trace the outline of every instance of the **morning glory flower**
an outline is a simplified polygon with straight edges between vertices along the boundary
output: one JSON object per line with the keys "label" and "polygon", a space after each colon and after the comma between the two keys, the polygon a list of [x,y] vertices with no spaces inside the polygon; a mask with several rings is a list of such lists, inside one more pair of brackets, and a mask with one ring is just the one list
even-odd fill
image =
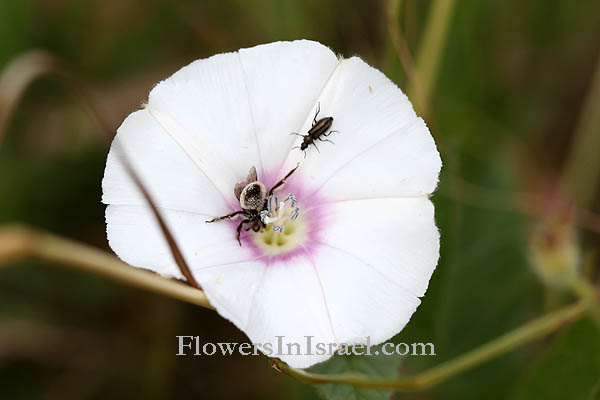
{"label": "morning glory flower", "polygon": [[[315,343],[355,344],[369,341],[373,345],[387,340],[403,329],[418,306],[439,258],[439,237],[430,196],[437,184],[441,161],[432,136],[402,91],[379,71],[357,57],[339,59],[330,49],[316,42],[303,40],[267,44],[194,61],[155,86],[143,108],[130,114],[120,126],[108,156],[103,188],[109,244],[119,257],[132,266],[149,269],[166,276],[182,277],[151,211],[120,161],[118,153],[125,153],[162,213],[195,277],[218,313],[241,329],[253,343],[269,344],[275,352],[278,344],[299,343],[301,352],[278,356],[293,367],[305,368],[331,357],[308,350],[306,335]],[[241,227],[239,244],[235,233],[243,215],[210,223],[206,222],[242,209],[238,195],[253,178],[265,204],[255,203],[258,219]],[[317,140],[303,152],[299,148],[305,134],[324,117],[333,117],[329,142]],[[267,191],[297,166],[286,182],[267,196]]]}

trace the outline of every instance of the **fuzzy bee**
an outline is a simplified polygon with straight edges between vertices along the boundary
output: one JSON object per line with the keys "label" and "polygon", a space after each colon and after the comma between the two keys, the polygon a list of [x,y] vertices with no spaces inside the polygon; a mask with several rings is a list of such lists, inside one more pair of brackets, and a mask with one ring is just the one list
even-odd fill
{"label": "fuzzy bee", "polygon": [[299,166],[296,166],[267,192],[265,185],[258,180],[255,166],[251,168],[247,177],[244,181],[237,183],[234,187],[234,194],[239,201],[242,209],[220,217],[215,218],[205,222],[211,223],[235,217],[241,215],[243,219],[236,228],[238,242],[241,246],[240,234],[243,227],[247,224],[246,231],[252,230],[257,233],[266,226],[261,217],[261,212],[267,208],[267,202],[275,190],[282,186],[286,181],[296,170]]}
{"label": "fuzzy bee", "polygon": [[318,120],[316,119],[320,111],[320,104],[319,102],[317,108],[312,125],[307,134],[305,135],[293,132],[291,135],[295,135],[303,137],[302,143],[294,148],[298,148],[303,151],[306,159],[306,150],[311,143],[319,152],[319,150],[315,142],[315,140],[333,142],[326,138],[332,133],[338,133],[340,131],[330,130],[333,123],[333,117],[325,117]]}

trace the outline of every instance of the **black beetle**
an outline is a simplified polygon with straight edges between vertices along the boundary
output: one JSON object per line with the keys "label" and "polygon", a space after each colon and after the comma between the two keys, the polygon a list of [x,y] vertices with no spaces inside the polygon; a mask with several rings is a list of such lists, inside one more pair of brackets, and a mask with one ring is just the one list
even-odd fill
{"label": "black beetle", "polygon": [[338,133],[340,132],[334,130],[330,130],[333,123],[334,117],[325,117],[318,120],[317,121],[317,117],[320,111],[320,103],[318,103],[317,109],[315,115],[313,119],[312,127],[308,131],[307,135],[302,135],[298,133],[292,133],[290,134],[303,137],[303,140],[300,146],[293,147],[295,148],[299,148],[302,152],[303,150],[306,158],[306,150],[311,143],[319,152],[318,146],[317,148],[315,141],[317,140],[322,141],[327,141],[333,143],[330,139],[326,139],[330,134],[335,132]]}

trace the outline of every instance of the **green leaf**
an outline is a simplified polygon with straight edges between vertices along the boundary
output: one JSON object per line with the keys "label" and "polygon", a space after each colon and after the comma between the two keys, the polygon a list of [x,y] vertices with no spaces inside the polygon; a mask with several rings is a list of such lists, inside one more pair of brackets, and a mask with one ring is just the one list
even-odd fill
{"label": "green leaf", "polygon": [[598,388],[600,381],[600,334],[596,327],[589,319],[585,319],[563,330],[556,338],[550,350],[525,376],[518,386],[512,399],[517,400],[558,400],[569,399],[596,400],[600,399]]}
{"label": "green leaf", "polygon": [[[353,355],[337,355],[325,362],[311,368],[311,372],[326,374],[360,373],[376,379],[391,378],[395,377],[398,366],[401,360],[399,356],[388,356],[381,354],[375,356],[375,352],[379,350],[379,346],[371,348],[372,354],[359,356]],[[356,388],[346,385],[328,384],[317,386],[319,391],[326,399],[337,400],[335,399],[352,400],[382,400],[387,399],[391,396],[391,391],[378,391]]]}

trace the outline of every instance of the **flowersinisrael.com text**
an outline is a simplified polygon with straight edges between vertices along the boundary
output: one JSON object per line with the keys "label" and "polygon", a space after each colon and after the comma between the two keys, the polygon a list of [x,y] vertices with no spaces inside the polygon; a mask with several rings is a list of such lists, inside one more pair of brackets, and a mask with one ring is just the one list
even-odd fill
{"label": "flowersinisrael.com text", "polygon": [[252,343],[222,342],[214,343],[210,342],[202,343],[199,336],[177,336],[178,342],[176,355],[181,356],[188,355],[203,356],[221,355],[225,356],[237,353],[246,356],[263,354],[270,357],[276,357],[288,355],[331,355],[335,354],[350,355],[408,355],[417,356],[435,355],[434,343],[397,343],[387,342],[379,346],[371,346],[370,337],[366,337],[365,343],[352,345],[333,343],[326,343],[314,342],[313,336],[304,336],[305,342],[284,342],[284,336],[276,336],[277,343]]}

